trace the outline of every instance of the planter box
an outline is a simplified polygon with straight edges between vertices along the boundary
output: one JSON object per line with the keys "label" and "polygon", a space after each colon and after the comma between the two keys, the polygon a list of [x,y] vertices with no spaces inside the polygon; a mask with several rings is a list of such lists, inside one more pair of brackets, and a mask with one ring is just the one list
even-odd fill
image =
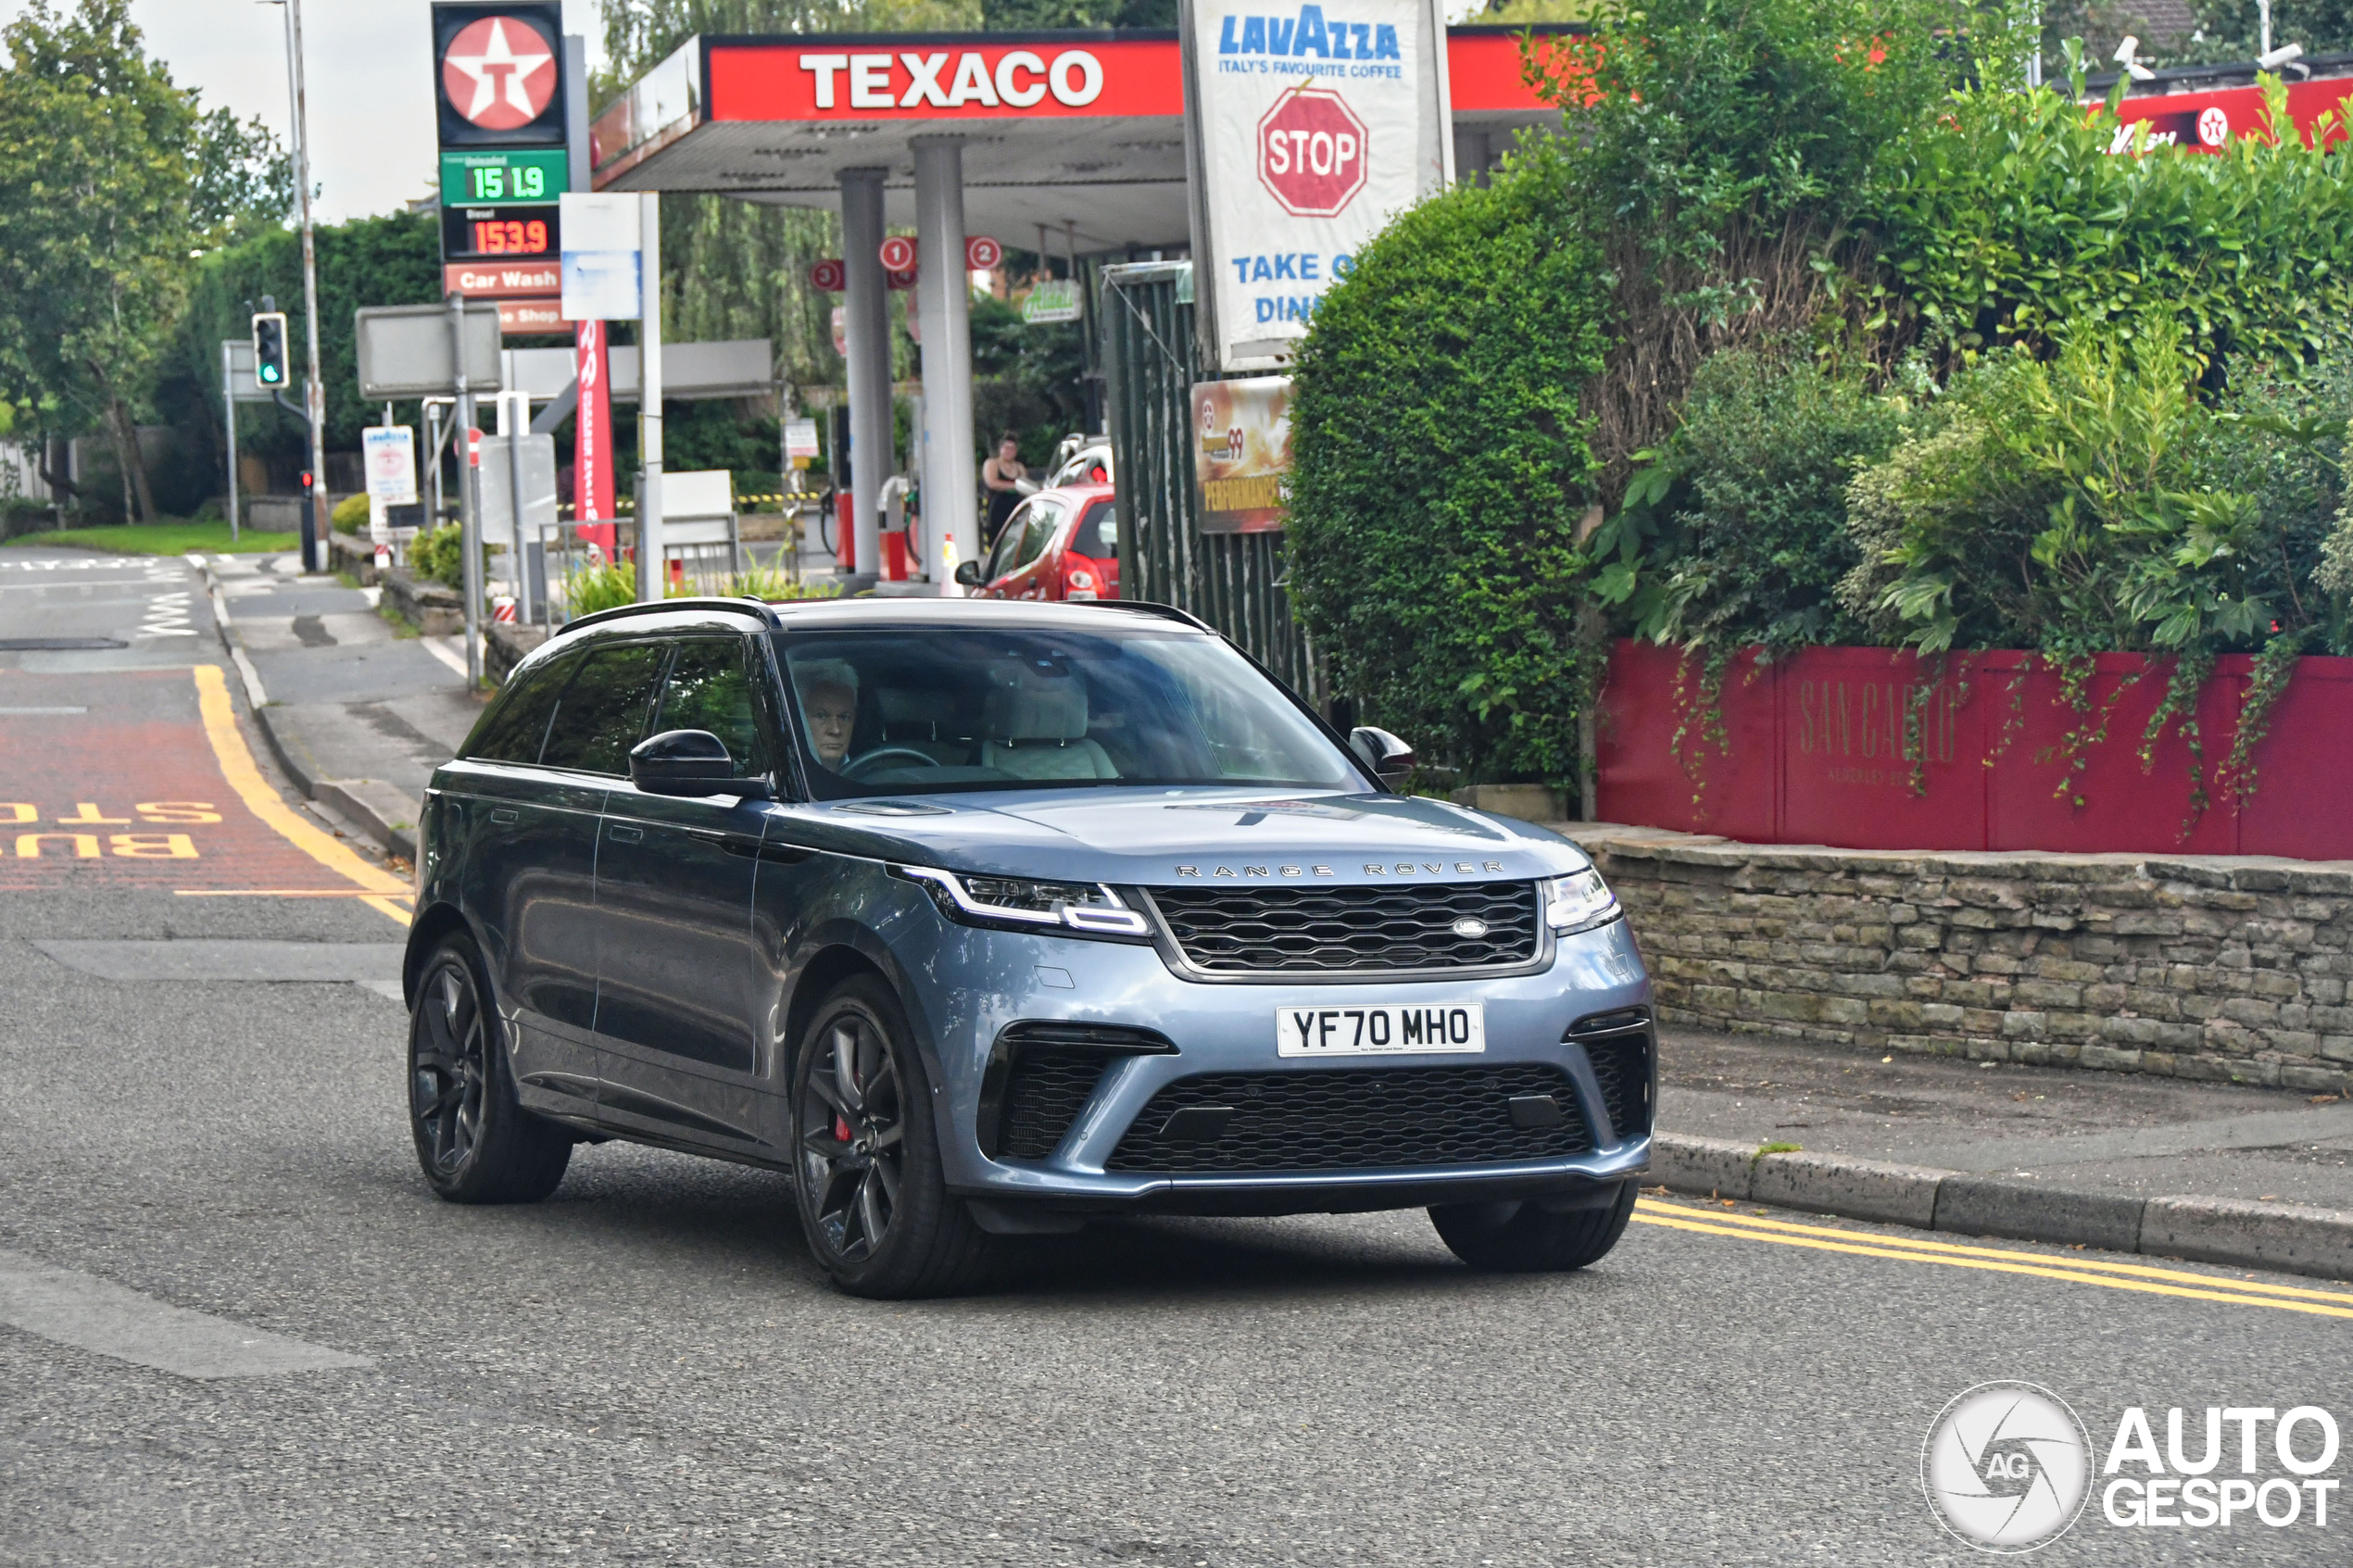
{"label": "planter box", "polygon": [[547,633],[540,626],[491,621],[484,625],[484,671],[495,684],[503,684],[520,662],[547,640]]}
{"label": "planter box", "polygon": [[1558,822],[1567,814],[1561,792],[1550,786],[1537,784],[1509,784],[1468,786],[1453,792],[1450,798],[1455,803],[1504,817],[1538,823]]}
{"label": "planter box", "polygon": [[2254,750],[2254,793],[2239,798],[2219,775],[2236,734],[2254,661],[2245,655],[2222,658],[2196,702],[2203,759],[2172,726],[2143,760],[2144,733],[2165,695],[2172,661],[2133,654],[2097,655],[2084,686],[2085,711],[2067,701],[2059,671],[2037,655],[1998,650],[1932,659],[1889,648],[1813,647],[1761,668],[1744,652],[1727,671],[1719,696],[1720,738],[1701,697],[1699,661],[1649,644],[1617,644],[1597,715],[1598,810],[1604,820],[1763,843],[1917,850],[2026,850],[2353,858],[2353,814],[2343,808],[2353,770],[2353,659],[2304,658]]}
{"label": "planter box", "polygon": [[458,591],[435,582],[420,582],[403,569],[395,569],[382,575],[385,601],[423,635],[455,635],[464,632],[463,599]]}

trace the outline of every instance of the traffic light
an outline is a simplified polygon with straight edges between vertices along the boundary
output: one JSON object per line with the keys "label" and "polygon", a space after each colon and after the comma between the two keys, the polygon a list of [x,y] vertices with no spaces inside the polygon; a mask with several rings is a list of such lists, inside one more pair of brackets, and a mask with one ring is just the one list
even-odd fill
{"label": "traffic light", "polygon": [[252,327],[256,381],[262,388],[279,388],[287,383],[287,338],[286,317],[283,312],[257,312],[252,318]]}

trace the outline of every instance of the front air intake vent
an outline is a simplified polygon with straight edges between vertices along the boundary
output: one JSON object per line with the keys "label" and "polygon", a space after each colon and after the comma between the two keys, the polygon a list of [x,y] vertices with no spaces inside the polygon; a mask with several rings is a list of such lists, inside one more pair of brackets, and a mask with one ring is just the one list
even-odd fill
{"label": "front air intake vent", "polygon": [[1141,1026],[1056,1021],[1021,1021],[1004,1027],[994,1043],[983,1083],[977,1126],[983,1151],[997,1159],[1033,1160],[1049,1159],[1090,1100],[1106,1069],[1124,1056],[1175,1053],[1176,1047],[1164,1033]]}

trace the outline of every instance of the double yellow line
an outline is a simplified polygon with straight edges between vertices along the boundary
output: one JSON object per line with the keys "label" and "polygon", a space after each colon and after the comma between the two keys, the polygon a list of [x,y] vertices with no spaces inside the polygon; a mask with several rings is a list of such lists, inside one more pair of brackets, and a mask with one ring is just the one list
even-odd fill
{"label": "double yellow line", "polygon": [[1867,1257],[2019,1274],[2123,1290],[2353,1320],[2353,1293],[2231,1280],[2184,1271],[2092,1258],[2073,1258],[1803,1224],[1738,1212],[1702,1201],[1670,1202],[1646,1196],[1638,1201],[1633,1222],[1692,1233]]}
{"label": "double yellow line", "polygon": [[362,859],[341,841],[303,818],[287,806],[259,771],[237,724],[224,673],[219,666],[198,665],[193,669],[203,726],[224,779],[256,817],[317,863],[355,884],[352,896],[405,927],[409,923],[413,895],[409,884],[387,871]]}

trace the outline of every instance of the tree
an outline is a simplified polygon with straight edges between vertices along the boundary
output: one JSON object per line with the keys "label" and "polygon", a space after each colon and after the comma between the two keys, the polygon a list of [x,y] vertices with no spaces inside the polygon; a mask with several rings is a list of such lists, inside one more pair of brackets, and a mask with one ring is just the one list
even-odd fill
{"label": "tree", "polygon": [[258,127],[240,127],[224,112],[201,116],[195,94],[176,88],[160,64],[147,56],[125,0],[84,0],[69,17],[37,0],[0,32],[11,60],[0,81],[0,383],[16,401],[65,421],[106,428],[123,473],[126,514],[156,516],[150,480],[140,453],[132,405],[145,395],[186,293],[192,252],[253,219],[253,204],[270,193],[270,144]]}

